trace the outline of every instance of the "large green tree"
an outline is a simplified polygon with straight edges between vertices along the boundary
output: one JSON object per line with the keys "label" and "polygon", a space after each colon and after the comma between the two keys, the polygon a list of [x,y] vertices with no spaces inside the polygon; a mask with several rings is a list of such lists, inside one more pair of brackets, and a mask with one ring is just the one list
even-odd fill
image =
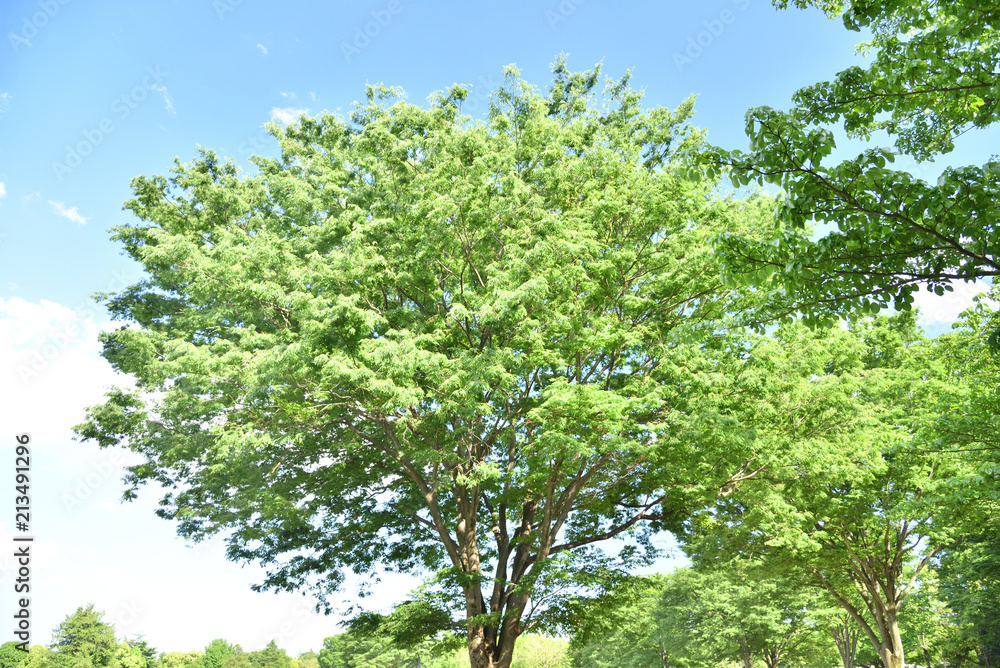
{"label": "large green tree", "polygon": [[608,83],[603,108],[595,101],[598,71],[572,74],[559,62],[550,92],[542,96],[511,67],[484,123],[460,115],[468,90],[456,86],[434,97],[428,110],[397,99],[397,91],[373,86],[348,121],[329,114],[272,130],[282,147],[279,159],[253,158],[260,173],[248,177],[206,150],[193,164],[176,164],[170,177],[137,177],[127,207],[138,219],[113,231],[128,255],[146,267],[146,279],[102,300],[127,325],[103,336],[105,359],[136,380],[136,390],[114,390],[77,431],[104,446],[125,444],[147,460],[129,470],[134,489],[150,481],[165,487],[160,515],[177,521],[180,534],[196,539],[225,530],[230,559],[258,561],[272,568],[260,588],[311,589],[321,597],[337,590],[346,572],[449,567],[463,602],[471,665],[508,667],[533,586],[554,557],[628,532],[647,548],[650,533],[680,520],[686,511],[755,473],[756,433],[737,420],[753,414],[727,390],[723,365],[738,363],[739,348],[712,345],[726,314],[740,307],[739,296],[723,287],[707,238],[723,229],[745,233],[761,220],[760,208],[712,198],[710,184],[691,184],[676,173],[673,157],[700,140],[687,124],[691,100],[675,110],[639,108],[640,95],[622,81]]}
{"label": "large green tree", "polygon": [[[1000,56],[1000,3],[977,0],[928,1],[882,0],[851,2],[793,0],[800,8],[812,3],[842,18],[847,29],[870,29],[870,65],[850,67],[832,79],[802,88],[794,96],[794,108],[785,112],[762,106],[746,112],[749,152],[714,149],[706,153],[710,164],[728,169],[735,185],[774,183],[783,190],[776,212],[779,223],[770,238],[758,239],[723,235],[720,246],[729,276],[737,282],[753,282],[771,297],[771,306],[788,315],[801,310],[811,322],[853,313],[873,312],[887,306],[908,309],[920,285],[941,294],[955,281],[1000,275],[996,202],[1000,193],[1000,164],[994,156],[981,165],[947,167],[935,184],[891,166],[898,156],[919,162],[949,153],[960,135],[994,124],[1000,117],[1000,79],[995,68]],[[835,162],[829,159],[836,144],[831,124],[839,124],[850,137],[867,141],[885,136],[891,144],[871,146],[858,155]],[[833,230],[818,239],[810,234],[809,223],[829,223]],[[788,0],[773,0],[779,8],[790,4]]]}

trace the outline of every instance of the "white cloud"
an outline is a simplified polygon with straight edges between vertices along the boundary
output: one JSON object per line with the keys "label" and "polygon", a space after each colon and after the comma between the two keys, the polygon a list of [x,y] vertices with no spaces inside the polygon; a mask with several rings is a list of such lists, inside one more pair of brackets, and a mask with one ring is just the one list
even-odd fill
{"label": "white cloud", "polygon": [[165,85],[154,85],[151,86],[153,90],[161,95],[165,102],[165,110],[172,115],[176,115],[176,111],[173,105],[173,101]]}
{"label": "white cloud", "polygon": [[6,188],[4,183],[0,181],[0,198],[2,198],[6,196]]}
{"label": "white cloud", "polygon": [[267,55],[268,54],[268,50],[267,49],[263,44],[259,43],[258,43],[256,48],[260,49],[263,55]]}
{"label": "white cloud", "polygon": [[296,93],[292,92],[282,92],[279,94],[283,97],[294,100],[296,97]]}
{"label": "white cloud", "polygon": [[271,111],[270,116],[272,121],[276,121],[286,126],[297,121],[300,116],[308,113],[308,109],[290,107],[284,108],[274,107]]}
{"label": "white cloud", "polygon": [[981,280],[970,283],[956,281],[952,283],[953,291],[940,296],[922,289],[914,294],[914,306],[919,307],[920,311],[919,323],[926,328],[937,326],[949,326],[956,321],[961,312],[971,307],[975,296],[988,290],[990,286]]}
{"label": "white cloud", "polygon": [[315,102],[316,100],[316,93],[314,92],[310,92],[309,94],[312,101]]}
{"label": "white cloud", "polygon": [[57,214],[81,225],[83,225],[87,222],[85,217],[82,216],[76,206],[68,208],[61,202],[51,201],[50,199],[49,203]]}

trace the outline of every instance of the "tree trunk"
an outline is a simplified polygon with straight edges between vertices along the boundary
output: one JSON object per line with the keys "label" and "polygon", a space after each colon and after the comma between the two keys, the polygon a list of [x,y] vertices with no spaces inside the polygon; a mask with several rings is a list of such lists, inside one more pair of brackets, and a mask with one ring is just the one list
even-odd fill
{"label": "tree trunk", "polygon": [[[468,629],[468,645],[471,668],[509,668],[512,662],[515,642],[521,631],[520,626],[521,617],[527,602],[527,594],[517,593],[509,596],[499,628],[482,624],[470,623]],[[476,585],[465,589],[467,612],[467,619],[471,619],[486,612],[481,593]]]}
{"label": "tree trunk", "polygon": [[890,605],[885,608],[883,623],[882,642],[878,652],[886,668],[904,668],[904,652],[898,625],[897,612],[894,606]]}

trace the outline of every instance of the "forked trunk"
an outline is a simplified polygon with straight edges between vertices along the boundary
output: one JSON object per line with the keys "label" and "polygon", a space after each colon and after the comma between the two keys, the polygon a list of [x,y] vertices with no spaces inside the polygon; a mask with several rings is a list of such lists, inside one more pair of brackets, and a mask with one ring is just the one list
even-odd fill
{"label": "forked trunk", "polygon": [[[468,630],[468,648],[471,668],[509,668],[512,664],[515,641],[520,633],[520,622],[524,607],[527,602],[527,597],[520,594],[512,594],[507,600],[507,607],[499,629],[488,625],[478,624],[470,624]],[[469,620],[482,612],[479,591],[473,588],[466,591],[467,612]]]}

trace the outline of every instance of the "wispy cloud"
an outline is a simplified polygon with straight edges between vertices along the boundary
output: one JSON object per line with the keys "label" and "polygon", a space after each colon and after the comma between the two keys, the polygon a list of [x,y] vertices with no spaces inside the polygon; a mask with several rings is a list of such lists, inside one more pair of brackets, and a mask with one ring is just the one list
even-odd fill
{"label": "wispy cloud", "polygon": [[296,93],[292,92],[280,92],[281,96],[292,100],[296,99]]}
{"label": "wispy cloud", "polygon": [[314,92],[310,92],[309,94],[312,101],[315,102],[316,100],[316,93]]}
{"label": "wispy cloud", "polygon": [[263,55],[267,55],[268,54],[268,50],[263,44],[259,43],[258,42],[257,47],[261,51]]}
{"label": "wispy cloud", "polygon": [[172,115],[176,115],[176,111],[174,107],[172,97],[170,96],[166,86],[153,84],[151,89],[160,94],[163,98],[165,102],[165,110]]}
{"label": "wispy cloud", "polygon": [[4,183],[0,181],[0,198],[2,198],[6,196],[6,187]]}
{"label": "wispy cloud", "polygon": [[300,116],[308,113],[308,109],[291,107],[282,108],[274,107],[270,113],[271,120],[276,121],[286,126],[297,121]]}
{"label": "wispy cloud", "polygon": [[87,223],[86,218],[79,213],[78,207],[74,206],[68,209],[62,202],[51,201],[50,199],[49,203],[57,214],[81,225]]}

